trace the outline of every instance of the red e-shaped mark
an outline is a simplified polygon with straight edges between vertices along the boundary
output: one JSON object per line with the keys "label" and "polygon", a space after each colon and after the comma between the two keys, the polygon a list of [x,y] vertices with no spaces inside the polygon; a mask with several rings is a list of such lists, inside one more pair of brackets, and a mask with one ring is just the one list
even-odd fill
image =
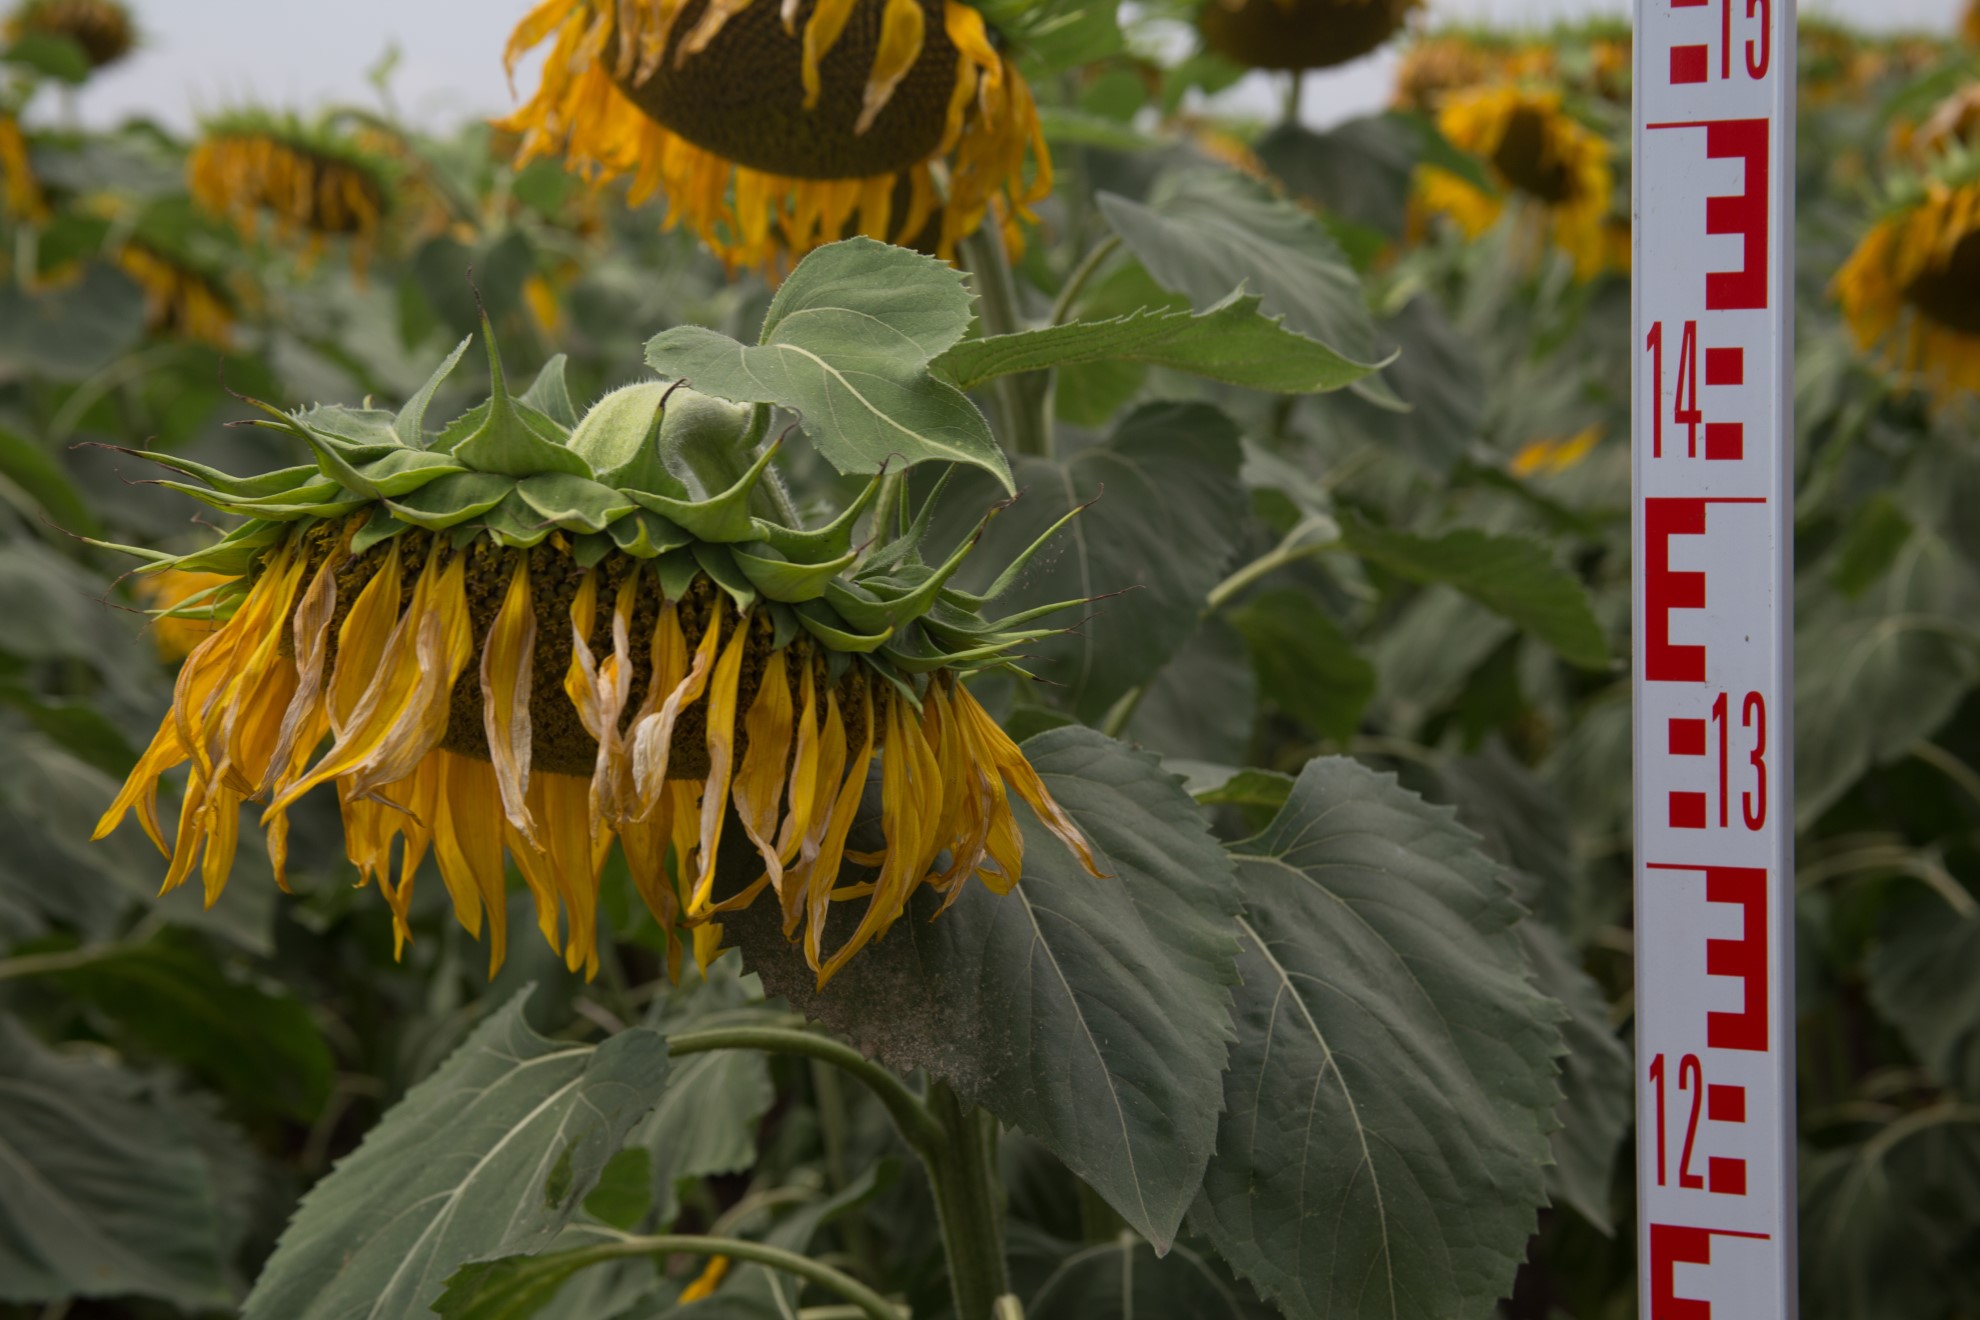
{"label": "red e-shaped mark", "polygon": [[1714,1236],[1766,1240],[1769,1235],[1654,1223],[1650,1227],[1650,1304],[1648,1320],[1714,1320],[1711,1303],[1701,1299],[1678,1297],[1676,1293],[1675,1267],[1680,1264],[1705,1267],[1711,1265],[1711,1240]]}
{"label": "red e-shaped mark", "polygon": [[1706,901],[1741,906],[1743,931],[1738,939],[1711,939],[1706,942],[1706,974],[1739,978],[1743,988],[1743,1008],[1736,1012],[1715,1011],[1707,1013],[1707,1043],[1711,1048],[1763,1052],[1769,1048],[1767,953],[1767,870],[1760,868],[1714,866],[1706,868]]}
{"label": "red e-shaped mark", "polygon": [[1645,678],[1650,681],[1705,682],[1705,648],[1701,645],[1673,645],[1670,640],[1670,612],[1675,609],[1701,609],[1706,604],[1705,573],[1697,571],[1673,571],[1670,566],[1670,538],[1679,535],[1702,535],[1706,529],[1706,500],[1694,498],[1649,498],[1644,501],[1645,574],[1644,578]]}
{"label": "red e-shaped mark", "polygon": [[1708,310],[1764,309],[1767,305],[1769,166],[1768,162],[1769,120],[1763,118],[1707,122],[1707,157],[1716,159],[1737,158],[1744,162],[1744,191],[1736,195],[1707,197],[1706,232],[1713,235],[1737,235],[1743,239],[1743,267],[1739,270],[1706,273],[1706,304]]}

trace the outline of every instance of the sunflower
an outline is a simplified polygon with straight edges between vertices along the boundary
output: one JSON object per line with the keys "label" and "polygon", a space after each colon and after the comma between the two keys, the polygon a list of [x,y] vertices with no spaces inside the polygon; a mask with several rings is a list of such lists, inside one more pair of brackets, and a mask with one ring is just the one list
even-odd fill
{"label": "sunflower", "polygon": [[1968,0],[1960,25],[1960,35],[1967,44],[1980,48],[1980,0]]}
{"label": "sunflower", "polygon": [[233,306],[230,296],[215,277],[156,247],[134,240],[122,245],[115,254],[116,263],[145,293],[147,329],[153,333],[203,342],[224,351],[232,346]]}
{"label": "sunflower", "polygon": [[17,119],[11,115],[0,112],[0,202],[9,216],[31,222],[45,221],[49,213],[46,200],[31,165],[27,142]]}
{"label": "sunflower", "polygon": [[1917,166],[1929,168],[1934,159],[1954,151],[1980,149],[1980,84],[1958,90],[1940,102],[1920,121],[1900,117],[1893,122],[1890,137],[1893,155],[1911,158]]}
{"label": "sunflower", "polygon": [[291,119],[248,113],[226,117],[209,123],[188,161],[188,188],[197,203],[211,213],[231,220],[245,238],[255,237],[264,213],[271,218],[276,233],[287,241],[306,236],[311,260],[332,237],[350,240],[353,265],[361,272],[375,243],[389,196],[385,167],[344,137],[306,127]]}
{"label": "sunflower", "polygon": [[[885,932],[924,884],[954,900],[972,875],[1000,894],[1020,881],[1023,847],[1011,800],[1018,797],[1097,876],[1091,848],[1021,753],[962,682],[971,672],[1010,667],[1009,648],[1050,634],[1029,626],[1047,610],[987,621],[978,614],[1014,577],[1023,557],[982,597],[947,586],[975,539],[937,566],[917,553],[931,508],[891,541],[854,550],[851,531],[880,479],[829,526],[803,531],[778,520],[765,473],[775,446],[752,458],[751,412],[655,382],[621,388],[577,419],[558,371],[519,401],[509,395],[491,342],[492,398],[430,436],[420,414],[459,352],[405,411],[264,408],[270,424],[307,442],[317,462],[242,480],[166,455],[146,455],[199,483],[166,482],[249,520],[210,549],[147,566],[228,575],[201,603],[226,622],[184,662],[169,715],[97,829],[101,838],[132,812],[168,859],[167,891],[200,871],[209,904],[227,883],[244,802],[258,802],[278,884],[287,872],[287,812],[312,790],[335,788],[350,862],[386,895],[402,949],[414,874],[430,851],[465,928],[489,927],[491,972],[504,955],[504,853],[515,862],[535,902],[539,929],[572,970],[596,971],[598,880],[615,841],[643,898],[664,929],[690,928],[703,963],[720,947],[718,916],[770,894],[823,984],[864,945]],[[876,765],[882,853],[849,853],[848,836]],[[176,832],[166,835],[158,803],[160,776],[189,764]],[[716,864],[725,836],[749,863]]]}
{"label": "sunflower", "polygon": [[135,31],[128,9],[112,0],[28,0],[8,19],[7,36],[16,40],[31,33],[66,38],[82,50],[92,71],[125,59],[135,45]]}
{"label": "sunflower", "polygon": [[1980,392],[1980,154],[1955,151],[1932,173],[1903,187],[1885,214],[1875,222],[1834,278],[1834,288],[1858,345],[1867,352],[1881,345],[1889,366],[1940,400]]}
{"label": "sunflower", "polygon": [[1482,157],[1506,195],[1494,196],[1453,172],[1427,165],[1418,172],[1418,198],[1424,210],[1450,216],[1468,237],[1476,238],[1499,220],[1510,196],[1541,219],[1554,245],[1571,257],[1578,277],[1588,279],[1607,267],[1611,245],[1607,230],[1612,201],[1613,179],[1607,142],[1563,112],[1559,90],[1500,85],[1454,93],[1446,98],[1437,116],[1439,131],[1457,147]]}
{"label": "sunflower", "polygon": [[1207,47],[1239,64],[1261,69],[1296,71],[1333,67],[1367,55],[1397,33],[1421,0],[1207,0],[1198,14],[1198,26]]}
{"label": "sunflower", "polygon": [[550,154],[600,180],[629,177],[632,203],[663,191],[671,224],[686,224],[731,267],[758,267],[775,274],[819,244],[858,233],[907,245],[927,233],[938,256],[952,260],[957,243],[991,218],[1014,251],[1022,245],[1018,223],[1052,188],[1050,162],[1032,93],[1012,62],[998,50],[977,10],[955,0],[542,0],[511,35],[506,57],[511,74],[525,52],[549,39],[552,43],[537,93],[496,128],[522,135],[517,164]]}

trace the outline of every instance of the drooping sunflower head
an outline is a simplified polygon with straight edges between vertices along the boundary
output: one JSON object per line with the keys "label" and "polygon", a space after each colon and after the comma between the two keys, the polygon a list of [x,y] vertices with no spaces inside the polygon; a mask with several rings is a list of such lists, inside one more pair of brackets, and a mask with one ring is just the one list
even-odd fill
{"label": "drooping sunflower head", "polygon": [[81,49],[93,71],[125,59],[136,44],[136,32],[128,9],[113,0],[25,0],[7,22],[7,35],[15,40],[32,33],[66,38]]}
{"label": "drooping sunflower head", "polygon": [[601,180],[626,177],[634,203],[660,191],[672,222],[689,226],[731,267],[757,267],[776,275],[815,246],[859,233],[908,246],[925,234],[939,256],[952,260],[956,244],[990,220],[1014,248],[1022,240],[1016,223],[1051,190],[1050,164],[1032,94],[1012,61],[998,49],[977,10],[957,0],[543,0],[510,37],[510,68],[533,46],[552,41],[537,93],[498,127],[521,134],[520,161],[551,154]]}
{"label": "drooping sunflower head", "polygon": [[1219,54],[1252,68],[1294,71],[1334,67],[1370,53],[1399,32],[1422,0],[1207,0],[1198,14],[1198,26],[1206,46]]}
{"label": "drooping sunflower head", "polygon": [[389,171],[383,161],[362,151],[350,137],[291,118],[244,111],[209,121],[188,160],[188,188],[195,201],[209,212],[232,222],[244,236],[255,237],[265,218],[283,241],[305,240],[312,258],[332,239],[348,240],[353,265],[361,270],[376,242],[390,196]]}
{"label": "drooping sunflower head", "polygon": [[1980,393],[1980,153],[1955,149],[1924,177],[1904,182],[1836,275],[1833,287],[1857,342],[1865,351],[1878,350],[1905,385],[1922,390],[1940,401]]}
{"label": "drooping sunflower head", "polygon": [[[503,958],[504,856],[516,863],[535,902],[540,930],[574,970],[596,968],[598,879],[614,843],[661,927],[689,930],[703,959],[720,947],[720,913],[772,901],[823,982],[900,917],[923,884],[954,897],[973,876],[1000,894],[1021,879],[1023,844],[1012,809],[1017,797],[1097,874],[1089,846],[1019,751],[964,686],[971,673],[1012,666],[1011,649],[1044,636],[1040,611],[986,619],[1023,557],[980,597],[948,585],[975,538],[937,565],[918,553],[937,501],[857,548],[851,537],[881,478],[828,525],[804,530],[782,516],[751,412],[656,381],[615,390],[580,418],[570,406],[558,360],[522,399],[508,394],[492,347],[493,397],[432,434],[423,410],[461,350],[402,411],[263,408],[266,424],[303,442],[315,461],[242,479],[163,455],[146,455],[194,480],[165,483],[246,520],[212,547],[140,570],[216,573],[226,578],[166,613],[223,623],[184,663],[168,717],[98,829],[105,834],[133,810],[168,859],[167,890],[200,871],[210,903],[227,882],[244,802],[258,803],[278,882],[287,868],[287,812],[308,792],[333,788],[342,808],[348,860],[385,892],[403,943],[414,872],[430,853],[465,927],[489,926],[492,965]],[[847,837],[876,767],[883,853],[849,854]],[[187,765],[176,832],[160,821],[160,776]]]}
{"label": "drooping sunflower head", "polygon": [[1478,236],[1500,219],[1510,198],[1537,221],[1553,244],[1572,259],[1578,277],[1589,278],[1606,268],[1611,247],[1606,230],[1613,199],[1614,181],[1607,142],[1564,111],[1559,89],[1502,84],[1454,93],[1446,98],[1437,116],[1439,129],[1451,143],[1484,159],[1502,191],[1496,197],[1453,172],[1429,165],[1419,171],[1418,199],[1425,210],[1450,216],[1469,238]]}
{"label": "drooping sunflower head", "polygon": [[1901,115],[1894,120],[1890,135],[1893,154],[1910,159],[1915,166],[1929,169],[1935,160],[1951,152],[1980,150],[1980,83],[1959,89],[1943,99],[1921,118],[1915,120]]}
{"label": "drooping sunflower head", "polygon": [[231,348],[234,320],[234,298],[218,276],[178,255],[135,238],[122,244],[115,253],[115,262],[145,293],[147,328],[151,333],[197,341],[224,350]]}

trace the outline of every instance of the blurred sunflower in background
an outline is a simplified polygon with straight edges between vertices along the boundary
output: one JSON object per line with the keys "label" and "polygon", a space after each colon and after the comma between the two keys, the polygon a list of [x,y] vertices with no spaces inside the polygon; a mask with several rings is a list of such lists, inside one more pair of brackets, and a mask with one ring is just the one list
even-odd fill
{"label": "blurred sunflower in background", "polygon": [[1419,169],[1416,200],[1424,212],[1449,216],[1469,239],[1478,237],[1500,220],[1510,201],[1538,219],[1546,238],[1572,260],[1577,277],[1588,279],[1610,266],[1615,252],[1608,230],[1614,183],[1608,142],[1564,112],[1560,90],[1503,84],[1454,92],[1445,98],[1437,114],[1437,127],[1452,144],[1482,158],[1503,191],[1496,195],[1453,172],[1432,165]]}
{"label": "blurred sunflower in background", "polygon": [[1916,119],[1901,115],[1894,119],[1890,135],[1892,155],[1910,158],[1915,167],[1928,168],[1935,159],[1952,151],[1980,149],[1980,83],[1962,88],[1940,101],[1923,117]]}
{"label": "blurred sunflower in background", "polygon": [[1207,0],[1198,14],[1198,26],[1205,45],[1214,52],[1251,68],[1297,72],[1338,66],[1370,53],[1397,33],[1422,0]]}
{"label": "blurred sunflower in background", "polygon": [[990,222],[1014,253],[1023,244],[1019,224],[1052,189],[1051,167],[1032,93],[1012,61],[998,49],[978,10],[954,0],[543,0],[511,35],[506,58],[511,73],[528,50],[551,41],[537,92],[497,128],[521,135],[517,164],[552,155],[600,181],[628,178],[630,202],[662,194],[672,224],[686,224],[728,265],[780,274],[808,250],[857,233],[955,258],[956,244]]}
{"label": "blurred sunflower in background", "polygon": [[1960,34],[1966,43],[1980,49],[1980,0],[1968,0],[1959,28]]}
{"label": "blurred sunflower in background", "polygon": [[17,118],[10,114],[0,113],[0,204],[4,204],[6,214],[17,219],[35,222],[45,219],[48,213],[46,200],[32,168],[27,141]]}
{"label": "blurred sunflower in background", "polygon": [[237,580],[229,575],[166,569],[136,577],[135,591],[151,612],[154,644],[161,660],[173,664],[186,658],[222,626],[216,599]]}
{"label": "blurred sunflower in background", "polygon": [[1928,173],[1899,185],[1884,213],[1876,220],[1836,275],[1833,287],[1857,343],[1865,351],[1880,350],[1889,368],[1941,402],[1980,393],[1980,153],[1956,148]]}
{"label": "blurred sunflower in background", "polygon": [[162,248],[134,238],[118,247],[114,262],[139,285],[146,298],[146,328],[151,333],[202,342],[223,351],[232,347],[235,303],[219,277]]}
{"label": "blurred sunflower in background", "polygon": [[390,196],[388,170],[381,160],[362,151],[352,138],[285,117],[259,112],[240,112],[209,121],[187,162],[187,182],[192,198],[207,211],[232,222],[245,238],[256,238],[266,218],[281,241],[305,241],[308,258],[314,261],[331,239],[348,240],[353,267],[361,274],[376,243]]}
{"label": "blurred sunflower in background", "polygon": [[32,33],[65,38],[81,49],[92,71],[114,64],[127,56],[136,45],[136,32],[128,9],[113,0],[27,0],[9,17],[5,34],[14,41]]}
{"label": "blurred sunflower in background", "polygon": [[[233,867],[243,803],[259,801],[277,882],[286,874],[289,809],[319,787],[338,793],[349,861],[388,898],[402,948],[415,872],[431,852],[461,924],[477,935],[487,919],[492,973],[505,955],[505,853],[515,861],[535,902],[540,931],[573,970],[596,971],[599,879],[614,842],[681,966],[674,931],[685,923],[704,966],[721,947],[719,917],[770,893],[822,984],[897,920],[924,884],[954,900],[972,876],[1000,894],[1020,880],[1024,850],[1013,795],[1097,876],[1092,849],[1019,750],[963,684],[970,673],[1011,667],[1010,648],[1051,634],[1030,624],[1071,601],[997,620],[982,617],[1037,545],[980,597],[947,587],[976,538],[936,566],[918,554],[928,510],[910,526],[882,509],[867,545],[853,548],[852,527],[883,484],[879,477],[828,527],[803,529],[787,514],[752,412],[657,382],[623,387],[577,418],[558,368],[521,400],[509,395],[491,342],[492,397],[430,436],[422,409],[461,351],[400,414],[320,406],[291,414],[261,404],[271,426],[304,441],[317,462],[241,479],[164,455],[147,455],[201,483],[169,483],[247,521],[205,551],[153,559],[144,572],[221,575],[161,614],[223,623],[184,662],[168,716],[96,831],[102,838],[131,811],[168,859],[167,891],[199,872],[211,904]],[[881,851],[861,854],[848,844],[876,765]],[[169,837],[159,815],[160,776],[189,765],[176,830]]]}

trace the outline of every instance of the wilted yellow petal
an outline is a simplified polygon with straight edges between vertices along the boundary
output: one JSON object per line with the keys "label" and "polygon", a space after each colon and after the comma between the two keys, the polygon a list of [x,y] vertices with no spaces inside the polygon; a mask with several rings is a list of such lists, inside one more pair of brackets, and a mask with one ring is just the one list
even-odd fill
{"label": "wilted yellow petal", "polygon": [[864,134],[891,99],[900,82],[922,55],[925,35],[925,18],[919,0],[886,0],[879,43],[864,91],[861,112],[854,126],[855,134]]}
{"label": "wilted yellow petal", "polygon": [[484,641],[480,666],[484,730],[499,797],[505,816],[525,839],[535,839],[537,829],[526,802],[532,755],[532,731],[529,700],[532,689],[536,626],[528,572],[528,555],[518,552],[503,601]]}

